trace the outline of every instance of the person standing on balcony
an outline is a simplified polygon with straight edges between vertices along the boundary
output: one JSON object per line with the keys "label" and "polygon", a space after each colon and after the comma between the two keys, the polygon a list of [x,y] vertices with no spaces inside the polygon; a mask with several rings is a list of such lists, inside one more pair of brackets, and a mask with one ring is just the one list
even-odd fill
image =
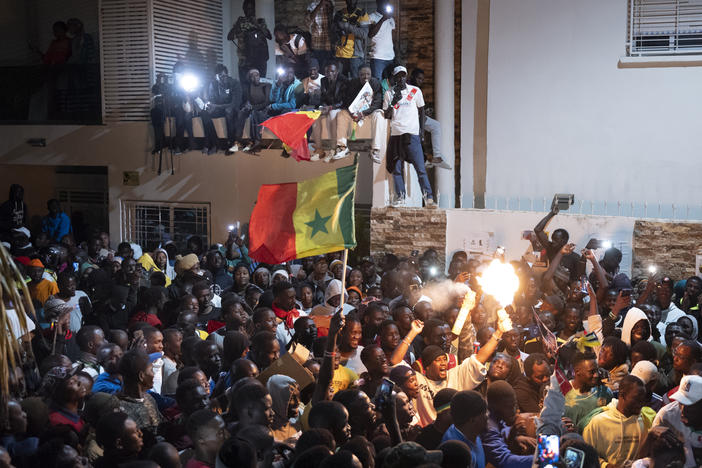
{"label": "person standing on balcony", "polygon": [[239,71],[239,78],[241,83],[247,82],[248,72],[253,68],[257,69],[262,76],[266,76],[267,66],[267,62],[269,57],[267,41],[273,38],[263,18],[256,18],[255,13],[255,0],[245,0],[243,3],[244,16],[240,16],[227,35],[227,39],[234,42],[237,48],[239,63],[238,67]]}

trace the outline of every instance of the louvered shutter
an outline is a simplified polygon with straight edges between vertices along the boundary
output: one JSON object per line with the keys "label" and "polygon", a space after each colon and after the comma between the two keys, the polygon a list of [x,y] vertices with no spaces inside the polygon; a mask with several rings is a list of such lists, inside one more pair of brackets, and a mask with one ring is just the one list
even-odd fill
{"label": "louvered shutter", "polygon": [[222,0],[153,0],[154,50],[154,62],[156,74],[162,72],[170,75],[174,63],[178,60],[183,61],[187,66],[200,75],[203,84],[211,78],[214,72],[214,66],[218,63],[222,63],[223,51]]}
{"label": "louvered shutter", "polygon": [[702,53],[702,0],[629,0],[629,56],[697,54]]}
{"label": "louvered shutter", "polygon": [[100,39],[103,86],[103,113],[105,122],[128,121],[144,121],[149,120],[151,86],[152,82],[151,63],[151,0],[100,0]]}

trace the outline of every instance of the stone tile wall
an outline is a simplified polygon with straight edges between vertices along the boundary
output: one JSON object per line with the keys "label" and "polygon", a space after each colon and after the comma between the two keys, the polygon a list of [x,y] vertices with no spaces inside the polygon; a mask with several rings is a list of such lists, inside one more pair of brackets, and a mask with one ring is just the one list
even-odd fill
{"label": "stone tile wall", "polygon": [[702,247],[702,223],[636,221],[634,227],[632,272],[634,277],[647,274],[648,266],[655,265],[662,272],[669,275],[675,280],[686,278],[695,274],[695,262],[696,254]]}

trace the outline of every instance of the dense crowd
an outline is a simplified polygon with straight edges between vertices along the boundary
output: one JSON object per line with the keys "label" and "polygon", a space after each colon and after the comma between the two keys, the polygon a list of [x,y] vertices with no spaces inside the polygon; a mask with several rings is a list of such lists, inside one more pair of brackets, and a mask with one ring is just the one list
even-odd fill
{"label": "dense crowd", "polygon": [[[154,98],[151,116],[155,138],[154,155],[169,147],[177,154],[198,148],[207,155],[222,150],[228,155],[239,152],[256,153],[263,148],[261,124],[273,117],[296,111],[319,111],[319,116],[308,132],[309,152],[303,159],[328,162],[350,156],[349,144],[364,125],[370,129],[370,156],[375,163],[384,163],[387,172],[393,175],[395,203],[404,204],[406,193],[402,169],[404,161],[414,165],[426,204],[435,202],[426,169],[435,166],[450,170],[450,159],[442,156],[440,123],[435,120],[422,92],[425,74],[421,68],[414,68],[411,72],[395,57],[395,24],[393,8],[387,0],[377,0],[376,11],[369,13],[358,7],[358,0],[345,0],[336,11],[332,0],[316,0],[309,3],[304,28],[277,24],[272,35],[264,19],[255,17],[255,1],[248,0],[243,3],[244,16],[239,17],[227,37],[236,44],[239,68],[237,80],[222,63],[215,66],[213,75],[199,81],[194,66],[184,61],[175,62],[171,78],[161,73],[152,89]],[[269,40],[275,41],[277,67],[275,80],[266,79]],[[194,137],[192,118],[200,116],[205,136],[201,145]],[[225,145],[220,141],[213,119],[225,118],[227,132]],[[431,148],[423,146],[426,131],[431,134]],[[243,138],[247,122],[249,126],[249,138]],[[287,148],[282,155],[290,158]]]}
{"label": "dense crowd", "polygon": [[[113,244],[108,234],[100,231],[77,243],[69,219],[54,199],[37,232],[29,232],[22,187],[12,186],[9,200],[0,206],[1,237],[27,286],[14,285],[3,265],[3,324],[22,345],[4,368],[10,391],[0,426],[0,467],[136,466],[187,467],[461,467],[528,467],[540,456],[563,455],[553,466],[700,467],[702,415],[702,356],[698,335],[702,281],[697,276],[673,279],[661,272],[634,282],[618,269],[623,254],[616,249],[576,249],[563,229],[544,232],[558,211],[557,206],[530,232],[530,247],[520,260],[511,262],[520,286],[505,308],[483,289],[483,274],[494,259],[454,252],[444,270],[442,257],[433,249],[403,257],[391,253],[344,264],[342,251],[277,265],[260,264],[249,258],[245,240],[234,229],[223,244],[207,245],[195,235],[180,249],[171,241],[142,246],[127,242]],[[19,306],[5,288],[9,285],[27,293]],[[539,443],[555,436],[556,448]],[[20,326],[24,309],[28,327]]]}

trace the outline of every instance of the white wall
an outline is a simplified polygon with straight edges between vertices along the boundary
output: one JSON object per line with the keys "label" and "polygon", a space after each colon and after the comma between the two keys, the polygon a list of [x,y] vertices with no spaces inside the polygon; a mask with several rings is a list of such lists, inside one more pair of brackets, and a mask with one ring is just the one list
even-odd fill
{"label": "white wall", "polygon": [[626,0],[494,0],[491,4],[491,16],[489,56],[487,186],[488,197],[546,197],[548,205],[555,192],[576,193],[576,203],[585,200],[584,212],[589,212],[589,201],[608,201],[608,213],[613,214],[618,200],[625,201],[625,213],[629,213],[629,203],[635,202],[637,212],[646,200],[650,207],[658,202],[675,203],[681,212],[686,203],[700,204],[702,185],[699,181],[702,170],[700,121],[702,68],[618,68],[619,58],[625,54],[627,4]]}
{"label": "white wall", "polygon": [[[523,230],[532,230],[542,217],[542,213],[524,212],[463,209],[465,210],[447,210],[446,243],[447,265],[456,250],[465,250],[470,254],[471,241],[480,238],[487,240],[486,253],[492,255],[498,245],[505,247],[507,260],[519,260],[530,245],[529,241],[520,239]],[[623,273],[631,274],[633,232],[635,219],[627,217],[612,217],[560,214],[549,223],[547,230],[551,232],[558,228],[565,228],[570,236],[570,241],[576,244],[577,252],[584,248],[590,238],[609,240],[613,246],[619,248],[623,255],[620,267]]]}

